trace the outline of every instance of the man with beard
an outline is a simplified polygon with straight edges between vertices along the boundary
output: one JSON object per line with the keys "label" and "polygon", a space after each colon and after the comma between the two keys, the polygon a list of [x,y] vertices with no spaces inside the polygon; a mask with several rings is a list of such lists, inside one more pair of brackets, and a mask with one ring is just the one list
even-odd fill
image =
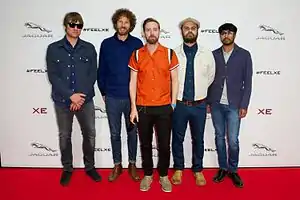
{"label": "man with beard", "polygon": [[[215,131],[215,140],[218,157],[219,166],[219,170],[213,179],[216,182],[222,182],[227,174],[232,181],[236,187],[243,187],[243,183],[237,172],[239,157],[239,132],[241,120],[246,116],[252,89],[252,61],[250,53],[246,50],[238,46],[234,41],[236,36],[237,28],[236,26],[230,23],[225,23],[219,27],[220,40],[224,44],[213,52],[216,63],[216,75],[213,83],[209,90],[209,106]],[[226,139],[227,137],[228,148],[226,147],[225,134],[227,134]]]}
{"label": "man with beard", "polygon": [[61,160],[63,167],[63,171],[60,182],[65,187],[70,181],[73,170],[72,139],[71,141],[73,119],[75,114],[82,131],[83,141],[82,145],[83,153],[83,157],[86,173],[95,181],[100,181],[101,177],[97,172],[94,166],[95,164],[94,156],[96,129],[95,128],[95,111],[93,99],[95,95],[94,90],[94,85],[96,80],[97,66],[97,55],[94,45],[79,38],[84,24],[82,17],[78,12],[70,12],[65,15],[63,23],[66,34],[64,38],[49,45],[46,54],[47,73],[52,89],[52,98],[54,102],[56,117],[59,133],[59,145],[61,153]]}
{"label": "man with beard", "polygon": [[124,115],[127,133],[128,159],[129,164],[128,166],[129,176],[135,181],[141,180],[136,171],[137,137],[137,131],[136,126],[132,126],[129,119],[130,111],[129,84],[130,71],[128,67],[129,59],[133,51],[143,46],[143,44],[141,40],[129,34],[134,30],[136,23],[136,17],[129,9],[117,9],[112,17],[112,22],[116,32],[113,36],[103,40],[100,50],[98,74],[98,85],[105,104],[109,125],[114,167],[108,178],[110,182],[116,180],[122,172],[121,137],[121,121],[123,113]]}
{"label": "man with beard", "polygon": [[183,38],[183,42],[175,51],[178,56],[179,64],[178,72],[179,82],[179,87],[177,99],[177,104],[173,114],[172,145],[172,151],[174,162],[174,166],[175,172],[172,178],[173,184],[177,185],[182,183],[182,178],[185,160],[184,159],[184,155],[183,144],[188,123],[190,124],[190,128],[192,141],[192,170],[194,174],[196,185],[201,186],[205,185],[206,181],[202,172],[203,168],[204,142],[204,132],[206,120],[206,110],[207,102],[206,100],[208,87],[210,86],[214,79],[215,73],[215,63],[212,52],[198,44],[197,40],[198,36],[198,29],[200,28],[200,24],[196,19],[188,18],[180,22],[179,26]]}
{"label": "man with beard", "polygon": [[130,88],[131,110],[130,119],[132,123],[137,123],[141,147],[142,161],[142,165],[144,172],[144,177],[140,185],[140,191],[149,191],[153,178],[153,166],[152,151],[153,129],[155,127],[157,137],[158,151],[159,156],[158,165],[158,170],[160,178],[160,183],[163,191],[168,192],[172,192],[172,186],[168,178],[168,170],[170,162],[170,149],[171,121],[172,113],[175,106],[177,94],[178,86],[177,74],[178,60],[174,51],[161,45],[158,41],[160,34],[160,25],[158,21],[152,18],[147,18],[143,23],[143,33],[147,43],[141,48],[133,53],[130,59],[129,66],[131,69]]}

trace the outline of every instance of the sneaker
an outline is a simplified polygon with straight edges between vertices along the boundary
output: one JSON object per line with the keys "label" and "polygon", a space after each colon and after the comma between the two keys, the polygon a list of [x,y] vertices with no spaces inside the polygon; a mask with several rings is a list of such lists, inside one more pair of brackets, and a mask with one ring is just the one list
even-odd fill
{"label": "sneaker", "polygon": [[150,189],[152,181],[153,181],[153,177],[151,176],[144,176],[144,177],[141,182],[140,185],[140,191],[148,191]]}
{"label": "sneaker", "polygon": [[163,176],[165,177],[160,177],[159,183],[160,182],[162,190],[165,192],[171,192],[172,190],[172,185],[168,178],[168,176]]}

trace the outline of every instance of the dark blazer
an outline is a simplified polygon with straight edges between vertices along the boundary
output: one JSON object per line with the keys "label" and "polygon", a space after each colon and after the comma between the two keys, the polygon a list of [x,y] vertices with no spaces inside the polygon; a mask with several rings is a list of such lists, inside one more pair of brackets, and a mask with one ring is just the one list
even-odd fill
{"label": "dark blazer", "polygon": [[227,91],[228,104],[237,108],[242,108],[247,109],[249,105],[250,98],[252,89],[252,73],[253,75],[252,59],[250,53],[246,50],[242,48],[235,44],[233,51],[227,63],[225,63],[222,47],[219,48],[213,51],[214,56],[216,64],[216,72],[214,81],[211,85],[208,92],[208,101],[210,104],[215,103],[219,103],[222,95],[224,84],[224,80],[226,77]]}

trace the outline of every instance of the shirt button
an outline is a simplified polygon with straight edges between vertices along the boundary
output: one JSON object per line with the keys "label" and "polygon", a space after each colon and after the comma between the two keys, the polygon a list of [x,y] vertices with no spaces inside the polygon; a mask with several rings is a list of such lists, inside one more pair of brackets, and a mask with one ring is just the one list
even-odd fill
{"label": "shirt button", "polygon": [[74,89],[71,90],[74,92]]}
{"label": "shirt button", "polygon": [[65,102],[64,98],[62,101],[63,102]]}
{"label": "shirt button", "polygon": [[151,80],[154,81],[154,78]]}
{"label": "shirt button", "polygon": [[66,78],[69,79],[69,77]]}
{"label": "shirt button", "polygon": [[72,76],[74,76],[74,73],[72,73]]}
{"label": "shirt button", "polygon": [[72,68],[74,68],[74,65],[72,65]]}
{"label": "shirt button", "polygon": [[74,59],[74,57],[71,58]]}
{"label": "shirt button", "polygon": [[71,82],[74,84],[74,81]]}
{"label": "shirt button", "polygon": [[68,54],[69,57],[72,55]]}
{"label": "shirt button", "polygon": [[70,65],[67,66],[70,67]]}

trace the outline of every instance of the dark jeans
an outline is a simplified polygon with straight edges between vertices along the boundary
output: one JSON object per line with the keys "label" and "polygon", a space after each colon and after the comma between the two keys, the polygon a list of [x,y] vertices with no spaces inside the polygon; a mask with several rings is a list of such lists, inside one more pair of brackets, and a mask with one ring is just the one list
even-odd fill
{"label": "dark jeans", "polygon": [[63,171],[73,171],[73,162],[72,147],[71,138],[73,121],[74,115],[75,115],[79,123],[81,130],[83,138],[82,148],[84,156],[83,158],[86,171],[90,170],[94,168],[95,160],[94,161],[95,139],[96,132],[95,127],[95,112],[93,100],[85,104],[84,104],[82,108],[78,111],[72,112],[68,107],[62,107],[55,105],[56,118],[58,126],[59,132],[59,143],[61,154],[61,160],[63,167]]}
{"label": "dark jeans", "polygon": [[141,147],[142,161],[142,165],[144,172],[144,176],[151,176],[153,173],[152,142],[153,138],[153,130],[154,126],[157,135],[158,161],[158,170],[160,176],[167,176],[170,163],[170,148],[171,126],[172,114],[173,110],[170,104],[163,106],[137,106],[138,114],[139,115],[138,130],[140,141]]}
{"label": "dark jeans", "polygon": [[109,125],[110,131],[110,137],[111,141],[112,149],[114,164],[121,164],[122,162],[121,145],[121,124],[122,114],[124,114],[125,121],[127,133],[127,138],[128,154],[129,158],[128,159],[129,163],[135,163],[136,161],[137,149],[137,130],[136,126],[130,126],[130,100],[128,99],[117,99],[112,97],[106,96],[105,100],[106,110],[108,118]]}
{"label": "dark jeans", "polygon": [[[217,150],[219,166],[222,169],[227,170],[231,172],[236,172],[238,167],[239,155],[239,132],[240,126],[239,109],[227,105],[221,104],[215,104],[217,103],[211,105],[211,112],[212,120],[215,130],[215,141]],[[225,139],[225,134],[227,134],[228,148],[228,159],[227,156],[227,151]]]}
{"label": "dark jeans", "polygon": [[184,157],[183,144],[187,127],[188,122],[189,122],[191,134],[192,142],[192,168],[193,172],[199,172],[203,170],[204,141],[204,132],[206,120],[206,103],[205,101],[197,105],[192,106],[188,105],[178,102],[174,111],[173,117],[172,142],[172,152],[174,163],[174,168],[177,170],[183,170],[185,166],[184,165],[185,162]]}

